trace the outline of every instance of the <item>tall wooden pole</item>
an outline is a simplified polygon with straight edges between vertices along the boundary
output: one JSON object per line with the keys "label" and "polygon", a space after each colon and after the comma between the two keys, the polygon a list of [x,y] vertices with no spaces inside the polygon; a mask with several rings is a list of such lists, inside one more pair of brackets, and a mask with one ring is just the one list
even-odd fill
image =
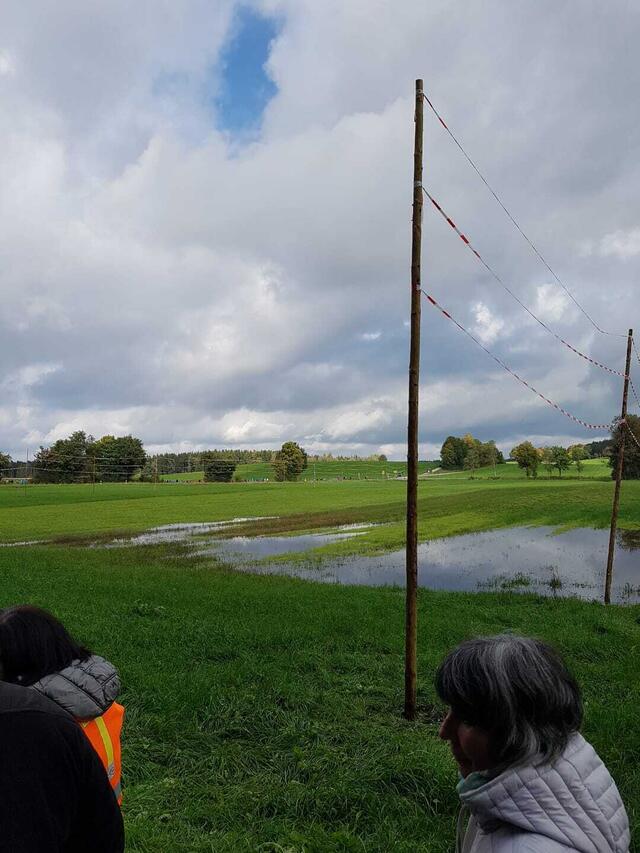
{"label": "tall wooden pole", "polygon": [[405,691],[404,716],[409,720],[415,719],[417,707],[417,602],[418,568],[417,554],[418,538],[417,508],[418,472],[418,421],[421,299],[421,256],[423,192],[422,187],[423,155],[423,80],[417,79],[416,83],[413,200],[411,278],[411,324],[408,413],[408,458],[406,542],[406,612],[405,635]]}
{"label": "tall wooden pole", "polygon": [[623,391],[623,396],[620,426],[620,443],[612,512],[605,586],[604,603],[609,605],[611,598],[611,591],[615,545],[620,496],[621,482],[623,470],[626,430],[625,422],[627,413],[628,393],[631,362],[631,357],[633,330],[630,329],[628,335],[626,364]]}

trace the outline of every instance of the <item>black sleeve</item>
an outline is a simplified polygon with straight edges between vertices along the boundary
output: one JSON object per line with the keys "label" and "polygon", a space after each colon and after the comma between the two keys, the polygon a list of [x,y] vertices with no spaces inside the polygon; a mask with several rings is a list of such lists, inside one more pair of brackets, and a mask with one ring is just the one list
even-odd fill
{"label": "black sleeve", "polygon": [[80,776],[81,780],[78,810],[74,829],[71,835],[69,846],[70,853],[84,853],[89,850],[93,853],[122,853],[124,849],[124,832],[121,811],[102,763],[87,739],[76,725],[77,750],[80,757]]}
{"label": "black sleeve", "polygon": [[121,853],[124,849],[124,835],[121,813],[101,762],[78,725],[70,717],[30,711],[0,715],[0,853]]}

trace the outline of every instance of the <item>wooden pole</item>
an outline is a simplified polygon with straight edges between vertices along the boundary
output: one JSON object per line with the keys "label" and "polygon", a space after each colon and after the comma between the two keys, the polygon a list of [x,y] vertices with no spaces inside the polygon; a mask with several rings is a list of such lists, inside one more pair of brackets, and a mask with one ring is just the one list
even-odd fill
{"label": "wooden pole", "polygon": [[631,360],[633,330],[630,329],[628,335],[626,364],[623,391],[622,409],[620,423],[620,444],[612,510],[608,555],[606,573],[604,599],[604,604],[610,604],[617,523],[619,508],[621,482],[623,470],[625,444],[626,436],[626,421]]}
{"label": "wooden pole", "polygon": [[416,80],[413,200],[411,274],[411,321],[408,412],[408,456],[406,539],[406,611],[405,634],[405,690],[404,717],[409,720],[415,719],[417,708],[417,602],[418,568],[417,554],[418,538],[417,510],[418,470],[418,427],[421,291],[421,252],[423,191],[422,187],[423,151],[423,80]]}

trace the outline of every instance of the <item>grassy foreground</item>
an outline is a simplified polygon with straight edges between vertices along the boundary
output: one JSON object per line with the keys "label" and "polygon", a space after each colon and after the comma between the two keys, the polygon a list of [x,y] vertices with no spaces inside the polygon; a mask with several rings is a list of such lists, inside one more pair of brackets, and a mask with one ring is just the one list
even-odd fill
{"label": "grassy foreground", "polygon": [[436,739],[440,711],[431,686],[434,669],[446,650],[466,636],[510,629],[544,637],[559,645],[586,690],[586,734],[612,769],[636,828],[640,829],[640,683],[638,665],[640,609],[520,596],[420,593],[420,721],[410,725],[401,719],[403,648],[403,594],[402,590],[332,587],[273,577],[252,577],[181,558],[164,549],[105,550],[49,547],[1,551],[2,603],[32,601],[53,609],[84,641],[114,661],[122,673],[127,718],[124,738],[125,812],[129,851],[296,851],[451,851],[454,831],[456,773],[446,746]]}
{"label": "grassy foreground", "polygon": [[[617,780],[635,830],[640,832],[640,607],[610,607],[579,601],[500,593],[470,594],[419,591],[420,719],[411,725],[402,719],[404,591],[396,589],[330,586],[283,578],[240,574],[209,558],[186,558],[178,546],[101,550],[62,544],[0,549],[1,603],[33,602],[52,609],[87,644],[113,661],[121,671],[127,715],[124,738],[125,814],[129,851],[309,853],[451,851],[457,805],[455,765],[436,734],[441,711],[431,686],[435,667],[448,649],[470,635],[512,630],[549,639],[565,654],[585,692],[585,734],[595,745]],[[348,481],[336,483],[185,486],[121,485],[0,488],[0,539],[74,538],[120,530],[138,530],[157,524],[276,514],[281,518],[247,524],[246,532],[307,529],[364,520],[390,522],[355,541],[360,550],[396,547],[402,540],[405,483]],[[613,491],[610,481],[474,481],[453,478],[420,483],[421,536],[447,535],[515,524],[606,525]],[[640,527],[640,483],[623,484],[621,526]]]}

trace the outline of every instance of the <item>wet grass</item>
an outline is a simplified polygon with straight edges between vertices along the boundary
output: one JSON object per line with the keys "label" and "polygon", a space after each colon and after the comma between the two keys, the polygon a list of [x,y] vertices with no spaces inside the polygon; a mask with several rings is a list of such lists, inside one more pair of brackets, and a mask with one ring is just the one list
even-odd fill
{"label": "wet grass", "polygon": [[[406,483],[401,481],[326,481],[315,483],[276,483],[191,485],[111,484],[96,486],[34,486],[21,489],[0,486],[0,541],[86,536],[141,531],[160,524],[220,521],[236,517],[275,516],[280,518],[251,523],[241,532],[270,533],[327,528],[348,523],[372,521],[389,523],[358,538],[358,547],[368,553],[402,547]],[[608,523],[613,489],[611,481],[527,480],[474,480],[454,478],[419,482],[419,519],[421,539],[523,524],[546,524],[564,527],[586,526],[603,527]],[[623,485],[620,513],[621,528],[640,529],[640,482],[634,481]]]}
{"label": "wet grass", "polygon": [[180,548],[165,546],[104,550],[56,546],[0,549],[1,605],[28,600],[53,609],[83,641],[115,662],[122,674],[127,715],[124,738],[125,814],[129,851],[319,853],[341,851],[445,853],[453,848],[457,775],[447,749],[436,737],[441,710],[432,686],[434,670],[446,650],[467,636],[509,630],[545,637],[562,650],[585,689],[585,732],[613,771],[637,831],[640,827],[640,744],[640,607],[614,607],[510,593],[474,594],[419,592],[420,720],[410,725],[401,718],[404,596],[401,590],[335,587],[270,576],[258,577],[231,572],[218,563],[179,559]]}

